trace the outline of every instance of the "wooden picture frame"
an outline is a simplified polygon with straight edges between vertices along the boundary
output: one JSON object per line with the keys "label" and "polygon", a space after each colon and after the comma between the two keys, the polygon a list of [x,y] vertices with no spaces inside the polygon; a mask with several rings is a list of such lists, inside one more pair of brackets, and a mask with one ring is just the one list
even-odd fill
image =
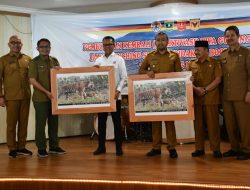
{"label": "wooden picture frame", "polygon": [[164,121],[187,120],[194,120],[194,109],[193,90],[193,86],[190,80],[192,73],[189,71],[185,72],[181,72],[161,73],[155,74],[155,79],[149,78],[146,74],[140,75],[130,75],[128,78],[128,86],[129,108],[130,122],[155,121]]}
{"label": "wooden picture frame", "polygon": [[70,114],[91,113],[108,112],[112,112],[116,111],[115,90],[115,84],[114,67],[108,66],[104,67],[83,67],[71,68],[51,69],[51,92],[54,98],[52,100],[52,114]]}

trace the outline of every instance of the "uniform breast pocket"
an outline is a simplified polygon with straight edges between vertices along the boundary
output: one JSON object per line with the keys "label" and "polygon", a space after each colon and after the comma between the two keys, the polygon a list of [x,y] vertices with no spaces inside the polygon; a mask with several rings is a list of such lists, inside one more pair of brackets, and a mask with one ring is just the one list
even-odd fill
{"label": "uniform breast pocket", "polygon": [[46,69],[45,66],[39,66],[38,69],[39,74],[40,73],[44,73]]}
{"label": "uniform breast pocket", "polygon": [[192,73],[192,77],[193,76],[195,81],[197,81],[198,75],[198,67],[191,66],[190,69]]}
{"label": "uniform breast pocket", "polygon": [[149,66],[150,70],[151,71],[158,72],[159,69],[158,68],[159,66],[157,61],[152,61]]}
{"label": "uniform breast pocket", "polygon": [[198,72],[198,67],[196,66],[190,66],[190,70],[192,71],[192,74],[197,74]]}
{"label": "uniform breast pocket", "polygon": [[245,68],[245,61],[244,56],[240,55],[237,57],[237,65],[241,68]]}
{"label": "uniform breast pocket", "polygon": [[20,72],[23,77],[27,77],[28,75],[28,67],[22,67],[21,69],[20,67]]}
{"label": "uniform breast pocket", "polygon": [[211,78],[211,81],[213,77],[214,78],[215,69],[214,64],[211,64],[210,66],[209,64],[206,70],[207,71],[203,71],[203,76],[208,77],[206,78]]}
{"label": "uniform breast pocket", "polygon": [[171,58],[168,63],[167,66],[168,64],[168,69],[171,73],[171,71],[175,71],[175,59],[173,58]]}
{"label": "uniform breast pocket", "polygon": [[5,70],[6,74],[11,74],[18,70],[17,65],[14,63],[10,64],[9,66],[7,66]]}

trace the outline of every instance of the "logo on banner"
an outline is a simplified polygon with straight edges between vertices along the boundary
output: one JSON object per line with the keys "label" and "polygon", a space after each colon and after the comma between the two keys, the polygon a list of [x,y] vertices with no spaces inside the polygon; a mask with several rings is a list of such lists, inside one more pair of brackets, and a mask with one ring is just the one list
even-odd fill
{"label": "logo on banner", "polygon": [[158,32],[162,29],[161,28],[162,25],[160,21],[154,21],[151,25],[152,31],[157,32]]}
{"label": "logo on banner", "polygon": [[177,28],[179,31],[183,31],[186,30],[186,25],[187,27],[186,20],[179,20],[181,21],[177,21]]}
{"label": "logo on banner", "polygon": [[167,31],[169,32],[174,30],[174,21],[165,21],[164,26],[165,24],[166,30]]}
{"label": "logo on banner", "polygon": [[190,19],[190,29],[195,31],[200,29],[200,19]]}

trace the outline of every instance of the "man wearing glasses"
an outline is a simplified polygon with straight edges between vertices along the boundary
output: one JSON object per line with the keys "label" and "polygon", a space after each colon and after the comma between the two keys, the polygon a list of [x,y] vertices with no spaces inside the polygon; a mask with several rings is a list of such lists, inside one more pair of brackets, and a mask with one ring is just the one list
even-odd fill
{"label": "man wearing glasses", "polygon": [[[0,58],[0,106],[6,107],[7,113],[7,143],[9,150],[9,156],[14,158],[18,155],[32,155],[32,152],[25,148],[27,135],[27,129],[29,112],[30,102],[30,95],[31,97],[30,87],[28,75],[28,64],[31,59],[30,57],[20,52],[22,48],[22,43],[18,36],[15,35],[10,37],[8,45],[10,50],[10,52]],[[18,128],[17,137],[17,143],[16,140],[16,127]]]}
{"label": "man wearing glasses", "polygon": [[[95,65],[96,67],[105,66],[113,66],[115,70],[115,78],[116,90],[114,99],[116,100],[116,112],[111,112],[111,114],[114,125],[115,140],[116,146],[116,154],[117,156],[121,156],[123,155],[122,146],[122,136],[121,119],[120,115],[121,109],[121,91],[124,87],[124,83],[127,77],[127,73],[125,64],[124,59],[115,53],[113,51],[115,47],[115,42],[114,38],[110,36],[107,36],[103,38],[103,45],[104,55],[96,59]],[[108,113],[98,113],[98,132],[99,136],[98,137],[99,143],[98,147],[94,153],[92,154],[96,155],[105,154],[106,152],[105,142],[106,136],[106,123],[108,115]]]}
{"label": "man wearing glasses", "polygon": [[51,48],[49,40],[42,38],[37,43],[37,49],[39,52],[38,56],[31,60],[29,69],[29,73],[30,83],[33,85],[34,89],[33,97],[32,98],[35,110],[35,122],[36,128],[35,137],[36,143],[38,150],[38,157],[42,158],[48,156],[48,152],[46,150],[46,137],[45,132],[46,122],[48,122],[49,147],[49,153],[54,154],[65,154],[65,151],[59,147],[58,130],[58,115],[52,115],[51,100],[54,97],[51,93],[50,76],[50,68],[59,68],[59,63],[57,59],[53,57],[49,56]]}

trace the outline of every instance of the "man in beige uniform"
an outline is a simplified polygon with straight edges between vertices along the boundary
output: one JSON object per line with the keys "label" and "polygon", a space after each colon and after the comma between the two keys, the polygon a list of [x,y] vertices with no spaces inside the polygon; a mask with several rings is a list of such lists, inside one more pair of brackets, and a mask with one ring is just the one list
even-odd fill
{"label": "man in beige uniform", "polygon": [[[168,37],[166,33],[161,32],[156,35],[155,39],[155,43],[157,48],[157,50],[150,53],[146,56],[143,62],[140,67],[139,72],[141,74],[147,74],[151,78],[155,78],[155,73],[159,73],[178,72],[182,71],[180,62],[179,55],[173,51],[167,50],[168,41]],[[147,156],[153,156],[161,154],[162,132],[162,124],[161,120],[156,122],[152,122],[153,149],[147,153]],[[168,148],[171,158],[177,158],[178,156],[175,147],[177,143],[176,138],[176,133],[175,128],[174,121],[165,121],[166,129],[166,133],[168,144],[167,148]]]}
{"label": "man in beige uniform", "polygon": [[[32,155],[32,152],[25,148],[26,142],[28,121],[30,102],[30,96],[31,96],[29,80],[28,75],[28,64],[31,59],[30,57],[26,55],[21,53],[22,43],[18,36],[11,36],[8,45],[10,49],[10,52],[0,58],[0,106],[5,107],[6,105],[7,115],[7,143],[9,150],[9,156],[15,158],[17,154],[28,155]],[[18,123],[18,127],[17,142],[16,141],[16,127]]]}
{"label": "man in beige uniform", "polygon": [[231,26],[225,29],[224,35],[229,48],[225,50],[221,53],[222,65],[224,81],[223,98],[223,104],[226,126],[229,138],[231,145],[231,149],[223,154],[224,157],[238,156],[237,157],[238,160],[246,160],[250,158],[250,49],[246,47],[240,46],[239,41],[240,34],[239,33],[239,29],[235,26]]}
{"label": "man in beige uniform", "polygon": [[222,71],[219,61],[209,56],[209,49],[207,41],[195,41],[195,54],[197,59],[191,61],[188,66],[188,70],[192,71],[193,85],[194,92],[195,112],[195,122],[194,120],[195,137],[196,145],[195,143],[196,150],[192,153],[192,157],[197,157],[201,156],[205,154],[205,145],[204,147],[205,139],[204,127],[203,125],[205,122],[208,129],[208,133],[210,142],[210,148],[213,152],[213,156],[216,158],[221,158],[222,156],[220,149],[220,140],[219,117],[218,106],[220,102],[220,97],[218,85],[219,85],[221,81]]}

